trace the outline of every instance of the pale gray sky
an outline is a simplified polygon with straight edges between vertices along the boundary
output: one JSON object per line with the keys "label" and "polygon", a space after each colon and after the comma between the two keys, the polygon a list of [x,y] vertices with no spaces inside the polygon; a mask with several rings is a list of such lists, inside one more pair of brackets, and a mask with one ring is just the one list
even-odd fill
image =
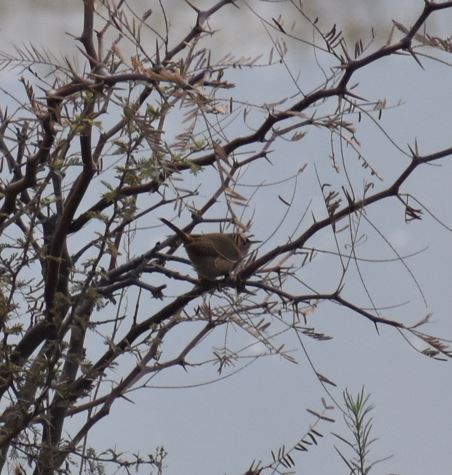
{"label": "pale gray sky", "polygon": [[[114,404],[110,415],[94,428],[88,441],[100,451],[114,445],[119,449],[149,453],[162,443],[169,452],[165,475],[242,474],[254,459],[270,463],[270,450],[295,443],[313,421],[304,408],[319,409],[321,396],[327,398],[295,339],[288,338],[287,344],[299,361],[298,366],[274,357],[261,360],[235,375],[213,384],[203,384],[215,377],[214,369],[172,369],[151,381],[156,388],[138,391],[129,395],[135,404],[122,400]],[[437,362],[415,353],[393,329],[381,327],[379,336],[368,321],[339,307],[325,304],[310,318],[316,329],[334,337],[332,341],[320,343],[306,338],[304,342],[318,371],[333,379],[339,386],[333,393],[340,402],[342,389],[349,388],[354,394],[364,385],[376,407],[374,413],[374,459],[393,454],[393,458],[377,466],[372,473],[419,475],[452,473],[451,439],[452,383],[450,362]],[[433,323],[427,327],[432,334],[452,338],[451,310],[452,306],[451,236],[428,216],[421,222],[405,225],[395,203],[391,202],[369,209],[369,219],[378,224],[399,253],[408,254],[428,246],[428,251],[408,261],[427,297],[428,305],[424,305],[413,283],[400,266],[385,264],[364,266],[367,281],[380,305],[392,305],[409,300],[408,304],[389,312],[389,316],[412,323],[433,312]],[[384,113],[382,124],[405,150],[417,139],[423,154],[450,145],[451,71],[444,65],[426,60],[423,72],[411,58],[398,56],[380,61],[357,75],[360,84],[355,93],[403,104]],[[70,55],[76,54],[66,30],[76,35],[80,33],[81,16],[75,2],[16,2],[1,0],[0,32],[3,42],[2,50],[9,50],[11,44],[31,42],[55,52]],[[314,162],[324,177],[330,176],[328,135],[313,130],[304,140],[276,149],[273,157],[279,169],[262,169],[262,178],[275,180],[293,173],[292,157],[302,156],[308,167],[299,187],[300,201],[311,197],[321,205],[315,183]],[[341,22],[358,19],[364,32],[375,21],[387,33],[391,18],[401,21],[414,19],[423,7],[423,0],[409,0],[394,2],[317,0],[318,7],[342,28]],[[452,162],[443,159],[441,167],[427,167],[417,171],[406,187],[448,224],[452,224],[449,195],[452,183]],[[251,14],[233,10],[233,19],[222,12],[212,24],[221,30],[215,47],[235,51],[239,42],[241,54],[269,49],[268,37],[258,23],[250,24]],[[347,437],[339,411],[335,411],[336,425],[320,424],[319,429],[325,436],[318,446],[296,456],[297,473],[337,474],[348,472],[332,447],[336,440],[329,434],[331,430]],[[360,125],[359,137],[367,157],[382,173],[387,182],[407,162],[372,124]],[[236,72],[229,79],[238,85],[240,95],[256,102],[267,102],[269,93],[278,98],[289,95],[291,84],[284,69],[270,75]],[[253,233],[260,238],[270,235],[269,218],[280,212],[272,199],[276,191],[268,190],[254,210]],[[295,73],[301,72],[304,82],[313,87],[321,76],[308,49],[292,49],[288,60]],[[335,265],[321,255],[315,266],[305,268],[303,277],[321,286]],[[374,235],[359,251],[368,258],[393,257],[385,244]],[[17,71],[0,71],[0,84],[11,92],[17,87]],[[363,292],[349,280],[345,294],[359,299]],[[221,335],[206,342],[206,352],[198,355],[201,360],[215,342],[221,345]],[[284,226],[269,245],[283,239],[289,228]],[[440,19],[439,29],[450,23],[451,15]],[[0,92],[2,108],[11,100]],[[244,178],[244,183],[256,183],[259,177]],[[332,236],[324,235],[322,245],[329,245]],[[280,7],[277,3],[264,5],[266,10]],[[190,17],[186,15],[178,18],[187,22]],[[174,334],[174,341],[185,336]]]}

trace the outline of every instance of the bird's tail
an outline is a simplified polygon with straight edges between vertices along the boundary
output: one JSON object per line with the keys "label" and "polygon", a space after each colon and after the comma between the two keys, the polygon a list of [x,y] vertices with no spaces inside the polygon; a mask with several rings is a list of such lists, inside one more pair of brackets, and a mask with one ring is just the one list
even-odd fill
{"label": "bird's tail", "polygon": [[188,234],[183,231],[175,225],[169,221],[164,218],[160,218],[160,220],[175,232],[183,242],[185,242],[189,241],[189,237]]}

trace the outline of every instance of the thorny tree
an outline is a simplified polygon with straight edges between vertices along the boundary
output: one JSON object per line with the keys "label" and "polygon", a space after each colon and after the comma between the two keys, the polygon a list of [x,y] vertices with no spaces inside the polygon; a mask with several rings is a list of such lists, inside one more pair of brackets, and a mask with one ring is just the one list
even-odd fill
{"label": "thorny tree", "polygon": [[[74,463],[82,472],[89,464],[116,463],[126,468],[135,462],[159,465],[164,454],[160,452],[153,459],[124,461],[113,452],[99,456],[86,443],[90,429],[108,415],[114,401],[169,367],[180,365],[191,372],[190,355],[214,333],[224,332],[224,348],[212,348],[210,361],[222,373],[246,357],[279,354],[291,361],[283,346],[287,333],[321,340],[329,337],[314,329],[310,317],[322,303],[339,304],[378,327],[391,326],[408,342],[421,341],[426,356],[446,359],[452,355],[444,340],[422,331],[428,317],[419,314],[419,323],[408,326],[379,308],[364,280],[360,281],[371,310],[349,297],[347,283],[363,264],[355,251],[362,232],[382,239],[367,213],[376,202],[393,202],[407,221],[421,219],[422,209],[405,184],[414,171],[452,156],[452,146],[423,156],[415,143],[407,152],[395,147],[393,153],[405,159],[404,169],[388,182],[380,178],[378,168],[362,154],[356,133],[361,120],[379,123],[385,102],[362,98],[353,78],[357,72],[389,55],[399,55],[399,61],[421,61],[423,48],[439,55],[452,51],[452,43],[425,32],[427,18],[452,7],[452,2],[435,3],[427,1],[412,27],[395,22],[390,38],[382,47],[358,42],[351,50],[338,29],[323,29],[295,0],[287,2],[306,32],[309,25],[311,43],[289,27],[282,17],[265,20],[245,1],[221,0],[205,11],[191,6],[196,21],[184,34],[170,30],[170,11],[133,12],[123,0],[79,1],[84,15],[79,59],[62,62],[32,46],[2,56],[2,67],[21,69],[25,101],[1,110],[0,143],[1,155],[1,354],[0,387],[2,399],[1,466],[11,471],[18,457],[28,462],[35,474],[69,473]],[[164,215],[186,230],[264,230],[268,240],[255,247],[237,272],[216,282],[199,282],[175,236],[157,220]],[[220,58],[207,47],[215,38],[211,21],[221,15],[241,15],[246,10],[264,25],[273,44],[267,60],[226,55]],[[259,71],[252,79],[258,88],[262,67],[273,68],[285,66],[296,92],[289,97],[263,97],[259,105],[235,95],[233,81],[246,81],[247,75]],[[310,93],[286,64],[287,47],[301,43],[311,47],[324,80]],[[295,185],[299,177],[324,163],[333,167],[329,182],[319,173],[316,185],[324,204],[324,213],[314,209],[309,196]],[[331,145],[330,157],[318,156],[310,162],[301,152],[306,135],[315,130],[324,130]],[[336,272],[322,288],[309,282],[307,269],[315,267],[319,252],[333,256]],[[164,339],[178,326],[192,327],[180,348],[166,348]],[[288,178],[272,184],[270,199],[265,194],[270,175],[282,169]],[[334,238],[334,248],[321,248],[315,238],[325,232]],[[395,261],[413,278],[405,258],[387,244]],[[248,337],[242,348],[228,330],[233,326]],[[252,219],[258,207],[268,207],[265,224]],[[268,467],[292,463],[283,450]],[[249,337],[266,349],[261,354],[250,353]],[[292,142],[291,152],[277,153]],[[277,191],[290,184],[291,194]]]}

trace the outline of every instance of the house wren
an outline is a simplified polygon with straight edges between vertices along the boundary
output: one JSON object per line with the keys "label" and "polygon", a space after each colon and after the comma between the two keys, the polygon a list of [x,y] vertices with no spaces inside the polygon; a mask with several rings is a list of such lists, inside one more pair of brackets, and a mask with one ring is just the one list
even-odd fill
{"label": "house wren", "polygon": [[181,240],[185,248],[189,258],[200,278],[209,280],[213,280],[218,277],[228,275],[239,263],[246,255],[252,242],[243,233],[219,233],[197,234],[190,234],[186,233],[164,218],[160,218],[162,222],[172,229],[178,236]]}

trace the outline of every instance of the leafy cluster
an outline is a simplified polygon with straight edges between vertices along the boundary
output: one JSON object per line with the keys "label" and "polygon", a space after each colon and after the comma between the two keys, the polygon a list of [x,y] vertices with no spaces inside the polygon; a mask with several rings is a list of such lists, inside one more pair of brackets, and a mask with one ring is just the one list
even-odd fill
{"label": "leafy cluster", "polygon": [[[332,338],[316,328],[311,316],[324,304],[339,306],[379,326],[392,327],[419,352],[433,358],[451,358],[448,341],[423,330],[429,316],[421,315],[415,324],[407,324],[379,309],[361,275],[357,251],[363,226],[378,236],[366,211],[379,202],[397,203],[406,221],[421,220],[424,208],[404,186],[416,170],[452,157],[452,146],[423,155],[416,143],[406,151],[394,148],[407,162],[388,183],[361,149],[356,129],[363,118],[378,125],[387,102],[361,97],[353,80],[360,71],[385,57],[400,55],[421,64],[421,49],[440,54],[451,51],[451,41],[426,33],[426,20],[435,14],[452,7],[452,2],[427,2],[411,27],[396,22],[387,43],[378,48],[360,41],[350,48],[336,25],[325,29],[295,1],[286,2],[311,35],[310,41],[286,25],[283,16],[267,20],[246,2],[220,0],[204,11],[188,2],[195,22],[182,34],[171,27],[169,3],[157,2],[159,9],[136,12],[124,0],[80,0],[83,21],[78,59],[61,62],[50,52],[27,46],[0,55],[0,68],[21,69],[24,98],[0,110],[0,333],[0,393],[1,397],[0,468],[28,464],[36,474],[71,473],[101,473],[109,463],[128,471],[145,464],[162,473],[166,452],[162,448],[124,458],[120,451],[95,450],[87,443],[90,430],[108,415],[117,398],[127,398],[132,390],[148,387],[151,380],[169,368],[213,367],[220,377],[239,371],[260,358],[277,355],[291,363],[297,360],[287,346],[287,335],[294,336],[302,347],[305,337],[321,342]],[[171,215],[186,232],[202,229],[251,231],[264,229],[268,239],[254,248],[234,274],[217,281],[200,281],[192,270],[176,235],[168,236],[158,218]],[[232,13],[239,16],[244,8],[264,26],[273,44],[267,58],[215,54],[213,18]],[[306,136],[315,130],[326,134],[332,148],[327,162],[336,181],[318,177],[314,185],[321,197],[323,212],[316,211],[300,180],[317,167],[294,152],[277,153],[288,144],[302,148]],[[284,67],[294,92],[286,97],[263,97],[259,104],[239,94],[248,74]],[[323,79],[309,92],[287,64],[289,46],[309,45]],[[318,442],[321,435],[313,426],[289,449],[279,448],[268,465],[253,465],[249,471],[276,470],[293,467],[293,453]],[[332,258],[334,273],[321,268],[323,288],[310,281],[308,269],[316,267],[319,255]],[[368,305],[349,297],[345,289],[354,268]],[[422,295],[422,290],[403,256],[387,243],[393,256],[388,260],[401,266]],[[274,213],[266,212],[263,229],[253,214],[268,203],[279,205]],[[165,341],[182,327],[185,336],[171,347]],[[322,247],[321,233],[331,233],[333,248]],[[316,376],[325,387],[334,383],[317,372]],[[329,417],[315,413],[319,421]]]}

